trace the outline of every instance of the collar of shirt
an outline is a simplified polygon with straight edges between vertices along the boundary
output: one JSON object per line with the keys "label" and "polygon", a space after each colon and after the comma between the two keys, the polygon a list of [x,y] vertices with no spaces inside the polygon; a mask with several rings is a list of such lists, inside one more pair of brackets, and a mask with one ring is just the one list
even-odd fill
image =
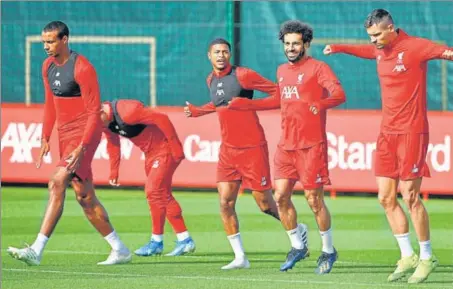
{"label": "collar of shirt", "polygon": [[214,70],[213,69],[213,73],[212,75],[218,78],[225,76],[232,70],[232,65],[230,64],[228,64],[227,67],[219,72],[217,72]]}
{"label": "collar of shirt", "polygon": [[409,36],[408,35],[405,31],[401,30],[403,29],[398,28],[397,31],[398,35],[394,41],[388,44],[385,48],[386,51],[390,51],[404,39]]}
{"label": "collar of shirt", "polygon": [[304,64],[310,59],[313,57],[310,56],[304,56],[302,59],[294,63],[290,62],[289,63],[289,68],[292,69],[296,69],[303,65]]}

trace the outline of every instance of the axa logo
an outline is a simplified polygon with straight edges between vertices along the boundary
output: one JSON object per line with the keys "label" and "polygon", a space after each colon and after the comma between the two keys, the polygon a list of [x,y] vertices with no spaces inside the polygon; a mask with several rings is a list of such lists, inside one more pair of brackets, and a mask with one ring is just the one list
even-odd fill
{"label": "axa logo", "polygon": [[55,80],[53,84],[55,85],[53,86],[61,86],[61,82],[59,80]]}
{"label": "axa logo", "polygon": [[282,98],[287,99],[292,99],[293,97],[297,99],[300,99],[300,97],[296,86],[284,86],[282,90]]}
{"label": "axa logo", "polygon": [[404,52],[400,52],[402,53],[398,53],[397,63],[392,71],[393,72],[402,72],[408,70],[405,67],[403,62]]}
{"label": "axa logo", "polygon": [[223,89],[219,89],[216,91],[216,95],[218,96],[225,95],[225,94]]}
{"label": "axa logo", "polygon": [[[16,123],[11,121],[8,125],[1,138],[1,144],[2,158],[9,158],[9,163],[31,163],[34,161],[32,152],[35,148],[38,152],[41,144],[42,123],[32,123],[28,124],[21,122]],[[51,152],[44,157],[44,163],[52,163]],[[7,155],[5,155],[5,148],[7,151]]]}

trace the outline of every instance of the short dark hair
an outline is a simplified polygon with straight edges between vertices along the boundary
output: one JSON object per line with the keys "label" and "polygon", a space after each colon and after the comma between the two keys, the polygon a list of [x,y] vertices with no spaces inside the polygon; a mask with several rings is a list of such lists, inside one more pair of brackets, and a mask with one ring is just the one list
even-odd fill
{"label": "short dark hair", "polygon": [[367,17],[364,24],[365,28],[368,28],[376,24],[378,24],[386,20],[388,20],[392,23],[393,23],[393,19],[391,15],[387,10],[383,9],[376,9],[372,11]]}
{"label": "short dark hair", "polygon": [[61,39],[65,36],[69,37],[69,30],[68,26],[64,23],[60,21],[53,21],[49,23],[43,28],[43,32],[55,31],[56,29],[58,32],[57,36],[60,40]]}
{"label": "short dark hair", "polygon": [[283,23],[280,30],[279,34],[279,38],[283,43],[284,41],[284,36],[289,33],[298,33],[302,35],[302,39],[304,43],[309,43],[312,41],[313,37],[313,28],[309,25],[298,20],[291,20]]}
{"label": "short dark hair", "polygon": [[218,38],[214,39],[214,40],[210,42],[208,49],[209,50],[211,49],[213,45],[220,44],[224,44],[228,46],[230,53],[231,51],[231,45],[228,41],[223,38]]}

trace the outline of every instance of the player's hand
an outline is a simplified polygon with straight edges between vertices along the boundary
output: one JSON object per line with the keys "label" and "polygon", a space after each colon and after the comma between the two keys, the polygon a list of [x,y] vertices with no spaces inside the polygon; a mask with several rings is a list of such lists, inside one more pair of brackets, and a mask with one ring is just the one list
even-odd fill
{"label": "player's hand", "polygon": [[316,105],[311,105],[309,109],[314,115],[317,115],[319,111]]}
{"label": "player's hand", "polygon": [[80,145],[69,155],[65,159],[68,164],[67,164],[66,168],[69,172],[73,173],[77,170],[80,165],[81,161],[82,161],[85,150],[83,146],[81,145]]}
{"label": "player's hand", "polygon": [[109,182],[110,185],[114,187],[119,187],[120,185],[118,181],[118,176],[114,177],[110,177]]}
{"label": "player's hand", "polygon": [[443,54],[442,55],[443,58],[453,60],[453,50],[445,50]]}
{"label": "player's hand", "polygon": [[186,102],[186,106],[184,108],[184,112],[187,118],[188,117],[192,117],[192,113],[191,108],[194,106],[187,101]]}
{"label": "player's hand", "polygon": [[230,109],[237,110],[244,107],[248,99],[239,97],[233,97],[231,101],[228,102],[228,108]]}
{"label": "player's hand", "polygon": [[176,163],[180,163],[185,157],[182,145],[178,138],[173,138],[175,139],[170,140],[169,144],[171,149],[171,152],[173,159]]}
{"label": "player's hand", "polygon": [[50,146],[47,140],[46,139],[42,139],[41,142],[41,146],[39,155],[38,159],[36,163],[36,168],[40,168],[42,162],[42,158],[49,153],[50,149]]}
{"label": "player's hand", "polygon": [[323,51],[324,55],[331,55],[332,53],[332,49],[330,45],[326,45]]}

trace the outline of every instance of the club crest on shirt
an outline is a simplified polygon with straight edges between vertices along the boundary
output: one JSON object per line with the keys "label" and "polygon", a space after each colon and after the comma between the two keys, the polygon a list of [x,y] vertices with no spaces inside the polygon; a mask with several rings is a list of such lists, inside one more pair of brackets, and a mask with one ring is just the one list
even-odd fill
{"label": "club crest on shirt", "polygon": [[297,80],[297,84],[301,84],[304,76],[304,73],[300,74],[299,73]]}
{"label": "club crest on shirt", "polygon": [[404,52],[400,52],[402,53],[398,53],[397,63],[392,71],[393,72],[402,72],[408,70],[405,67],[403,62]]}

